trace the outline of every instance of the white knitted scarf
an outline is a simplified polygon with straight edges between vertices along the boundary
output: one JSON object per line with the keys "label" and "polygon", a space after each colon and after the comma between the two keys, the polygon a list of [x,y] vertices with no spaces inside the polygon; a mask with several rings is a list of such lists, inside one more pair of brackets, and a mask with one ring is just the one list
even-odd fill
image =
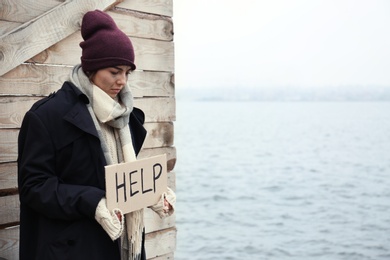
{"label": "white knitted scarf", "polygon": [[[93,85],[83,71],[80,65],[74,67],[69,80],[84,93],[88,97],[90,102],[87,107],[98,133],[101,145],[106,161],[108,165],[116,163],[112,161],[110,153],[117,152],[119,162],[128,162],[135,161],[136,157],[132,143],[132,139],[129,127],[129,116],[133,108],[133,98],[130,89],[126,84],[119,94],[119,102],[112,98],[97,86]],[[126,228],[122,238],[122,260],[137,260],[141,258],[142,235],[144,227],[143,209],[132,212],[125,215],[125,224]],[[105,141],[99,122],[106,124],[114,128],[117,151],[110,151]]]}

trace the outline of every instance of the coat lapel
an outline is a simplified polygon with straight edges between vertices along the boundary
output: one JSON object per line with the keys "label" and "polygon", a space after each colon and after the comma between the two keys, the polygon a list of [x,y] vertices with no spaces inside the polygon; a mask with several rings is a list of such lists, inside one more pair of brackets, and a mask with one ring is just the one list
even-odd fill
{"label": "coat lapel", "polygon": [[93,121],[86,105],[89,103],[88,97],[77,88],[72,82],[67,82],[63,85],[65,89],[69,89],[76,95],[78,100],[75,104],[64,117],[64,119],[75,126],[83,131],[99,138],[97,131],[94,125]]}
{"label": "coat lapel", "polygon": [[86,106],[86,105],[81,102],[77,102],[74,106],[64,117],[64,119],[80,129],[85,132],[95,136],[99,139],[98,134],[93,122],[93,121]]}

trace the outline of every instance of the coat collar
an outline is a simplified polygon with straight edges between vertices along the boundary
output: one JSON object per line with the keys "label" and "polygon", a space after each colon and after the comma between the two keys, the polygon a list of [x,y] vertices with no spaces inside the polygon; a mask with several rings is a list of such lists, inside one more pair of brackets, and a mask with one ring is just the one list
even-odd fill
{"label": "coat collar", "polygon": [[64,121],[65,120],[77,127],[83,131],[90,134],[95,136],[99,139],[98,134],[86,105],[89,104],[89,100],[87,96],[71,83],[67,82],[65,83],[69,83],[63,87],[68,86],[74,93],[77,96],[78,100],[75,104],[64,117]]}

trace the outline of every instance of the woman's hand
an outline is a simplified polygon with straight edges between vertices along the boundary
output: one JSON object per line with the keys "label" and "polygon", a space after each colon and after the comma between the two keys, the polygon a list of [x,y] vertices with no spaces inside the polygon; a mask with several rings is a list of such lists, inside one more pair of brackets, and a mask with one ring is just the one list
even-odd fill
{"label": "woman's hand", "polygon": [[120,222],[122,221],[122,216],[121,212],[117,211],[115,211],[116,215]]}
{"label": "woman's hand", "polygon": [[169,188],[167,188],[167,191],[162,194],[158,202],[154,205],[150,206],[151,209],[155,212],[162,218],[168,217],[174,214],[176,200],[176,196],[174,192]]}
{"label": "woman's hand", "polygon": [[168,213],[171,209],[172,211],[172,206],[165,197],[164,199],[164,213]]}
{"label": "woman's hand", "polygon": [[122,216],[123,215],[120,209],[115,209],[111,211],[107,208],[106,199],[102,198],[98,204],[95,213],[95,218],[96,220],[103,228],[113,241],[119,238],[121,235],[123,231],[124,227]]}

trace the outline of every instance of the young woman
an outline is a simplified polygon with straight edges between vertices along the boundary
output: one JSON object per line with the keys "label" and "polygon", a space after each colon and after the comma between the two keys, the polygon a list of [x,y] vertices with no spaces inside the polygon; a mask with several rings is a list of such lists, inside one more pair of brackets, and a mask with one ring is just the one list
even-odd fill
{"label": "young woman", "polygon": [[[145,259],[144,240],[143,209],[125,215],[118,209],[111,213],[107,208],[105,198],[105,188],[104,165],[136,160],[146,136],[146,131],[143,126],[145,113],[133,106],[133,99],[127,83],[128,76],[136,67],[134,61],[134,50],[130,40],[116,25],[112,18],[103,12],[97,10],[86,13],[82,20],[81,33],[84,41],[80,43],[82,50],[81,64],[74,67],[69,80],[65,82],[59,91],[39,101],[26,113],[19,133],[18,180],[21,206],[20,223],[20,259]],[[157,205],[151,207],[162,217],[172,214],[176,196],[169,188]]]}

